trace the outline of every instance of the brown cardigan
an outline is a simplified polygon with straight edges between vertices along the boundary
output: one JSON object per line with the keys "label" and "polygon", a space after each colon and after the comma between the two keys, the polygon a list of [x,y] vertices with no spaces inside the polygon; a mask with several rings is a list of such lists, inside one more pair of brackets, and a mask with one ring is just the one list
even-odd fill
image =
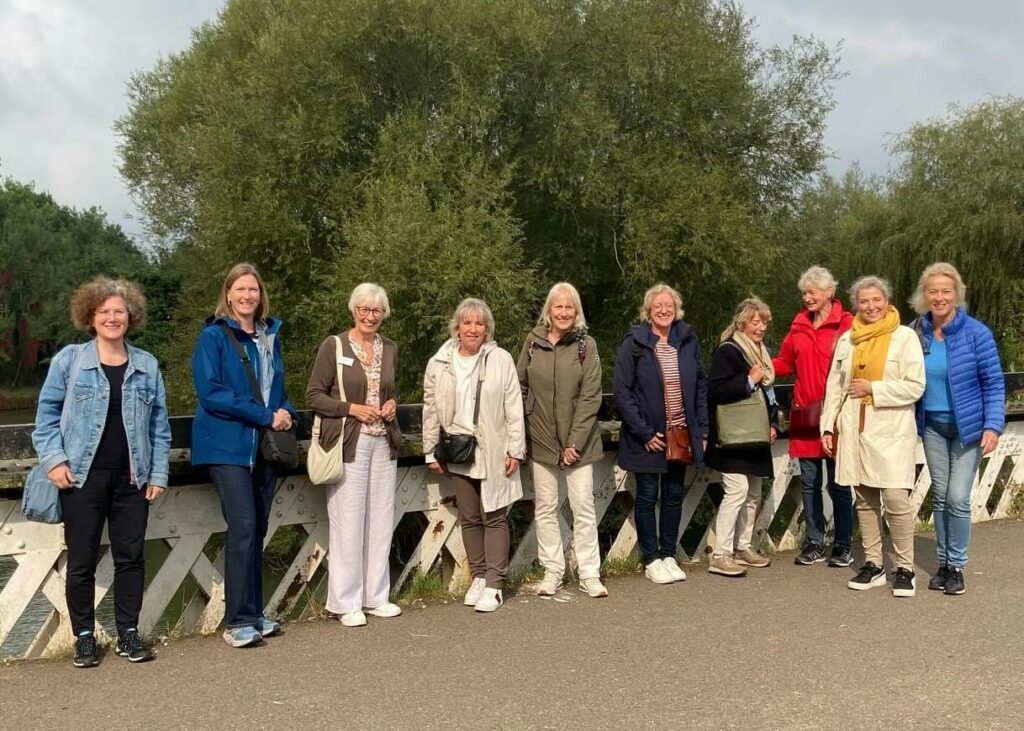
{"label": "brown cardigan", "polygon": [[[342,345],[342,355],[352,359],[353,365],[342,367],[346,397],[346,401],[341,401],[337,380],[336,342],[332,335],[323,341],[318,351],[306,390],[306,405],[321,416],[320,444],[326,449],[331,448],[340,436],[342,422],[344,425],[343,462],[353,462],[362,424],[357,418],[341,419],[349,414],[349,403],[364,404],[366,399],[367,383],[366,375],[361,363],[355,355],[346,332],[339,335]],[[383,345],[381,375],[380,400],[382,404],[395,397],[395,366],[398,346],[392,341],[382,336]],[[397,459],[402,437],[396,419],[385,423],[392,459]]]}

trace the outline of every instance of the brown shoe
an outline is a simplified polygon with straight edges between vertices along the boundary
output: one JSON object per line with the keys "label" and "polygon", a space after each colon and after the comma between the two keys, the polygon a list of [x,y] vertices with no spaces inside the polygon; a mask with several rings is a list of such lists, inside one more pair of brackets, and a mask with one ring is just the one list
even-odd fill
{"label": "brown shoe", "polygon": [[771,559],[760,554],[750,549],[746,549],[741,551],[736,551],[734,557],[737,564],[758,568],[765,568],[771,565]]}
{"label": "brown shoe", "polygon": [[732,577],[738,577],[746,575],[747,571],[742,566],[738,565],[731,555],[724,555],[722,556],[713,556],[709,568],[709,572]]}

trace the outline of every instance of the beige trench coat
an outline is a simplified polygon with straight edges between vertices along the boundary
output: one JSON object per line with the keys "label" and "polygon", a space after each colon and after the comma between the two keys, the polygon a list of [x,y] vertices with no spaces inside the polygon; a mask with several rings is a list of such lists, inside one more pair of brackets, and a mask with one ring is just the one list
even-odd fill
{"label": "beige trench coat", "polygon": [[832,431],[838,420],[838,444],[836,452],[836,480],[840,485],[885,488],[913,489],[915,481],[915,459],[917,440],[915,404],[923,395],[925,384],[924,359],[918,336],[911,328],[901,326],[893,333],[885,363],[883,379],[872,382],[873,405],[865,405],[863,433],[859,430],[861,400],[845,396],[852,378],[851,374],[853,347],[850,332],[845,333],[838,341],[826,385],[826,394],[820,423],[822,435]]}
{"label": "beige trench coat", "polygon": [[[481,480],[481,498],[483,509],[488,512],[504,508],[523,497],[520,468],[507,478],[504,473],[506,455],[523,461],[527,455],[522,395],[514,361],[508,352],[489,341],[482,346],[477,368],[485,367],[476,435],[478,443],[472,468],[465,473],[469,477]],[[437,444],[440,428],[451,429],[455,406],[455,377],[452,365],[452,354],[457,341],[449,339],[428,362],[424,378],[423,413],[423,451],[429,461],[433,461],[432,453]]]}

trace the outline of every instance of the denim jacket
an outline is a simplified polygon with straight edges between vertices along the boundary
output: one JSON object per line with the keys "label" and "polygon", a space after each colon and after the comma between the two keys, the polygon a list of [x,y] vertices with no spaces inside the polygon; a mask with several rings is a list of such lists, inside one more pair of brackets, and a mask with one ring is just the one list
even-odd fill
{"label": "denim jacket", "polygon": [[[96,343],[94,339],[86,343],[70,345],[62,349],[53,359],[39,396],[35,426],[31,439],[40,463],[46,471],[66,461],[80,486],[85,482],[101,439],[107,415],[110,386],[100,365]],[[147,352],[127,344],[128,360],[122,395],[122,415],[128,443],[132,483],[139,487],[149,484],[164,487],[168,486],[168,467],[171,438],[164,384],[156,358]],[[73,398],[68,402],[73,411],[67,416],[62,434],[61,417],[68,388],[73,388]],[[73,371],[77,374],[73,384],[67,383]]]}

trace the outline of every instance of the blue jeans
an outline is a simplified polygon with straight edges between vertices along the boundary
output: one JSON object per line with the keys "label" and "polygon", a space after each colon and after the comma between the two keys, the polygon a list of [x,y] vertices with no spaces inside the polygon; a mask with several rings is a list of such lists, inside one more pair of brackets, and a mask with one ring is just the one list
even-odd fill
{"label": "blue jeans", "polygon": [[[634,512],[637,535],[645,565],[662,558],[675,557],[682,512],[684,465],[669,464],[668,473],[635,473],[636,494]],[[660,520],[656,519],[655,512],[659,496],[659,484],[661,489]]]}
{"label": "blue jeans", "polygon": [[962,568],[966,565],[971,526],[971,508],[970,501],[972,485],[982,457],[980,442],[964,448],[960,443],[956,424],[926,420],[923,442],[924,453],[931,478],[933,513],[939,562],[948,566]]}
{"label": "blue jeans", "polygon": [[252,473],[248,467],[232,465],[209,465],[210,477],[218,492],[226,525],[224,553],[225,627],[229,629],[245,626],[256,626],[263,613],[263,546],[274,496],[275,475],[261,458]]}
{"label": "blue jeans", "polygon": [[831,459],[812,459],[802,458],[799,460],[801,473],[802,501],[805,518],[807,541],[814,544],[823,545],[825,540],[825,522],[822,491],[822,461],[825,465],[827,474],[827,488],[833,507],[833,516],[835,532],[833,546],[849,549],[851,544],[853,511],[853,495],[850,487],[838,485],[835,481],[835,461]]}

